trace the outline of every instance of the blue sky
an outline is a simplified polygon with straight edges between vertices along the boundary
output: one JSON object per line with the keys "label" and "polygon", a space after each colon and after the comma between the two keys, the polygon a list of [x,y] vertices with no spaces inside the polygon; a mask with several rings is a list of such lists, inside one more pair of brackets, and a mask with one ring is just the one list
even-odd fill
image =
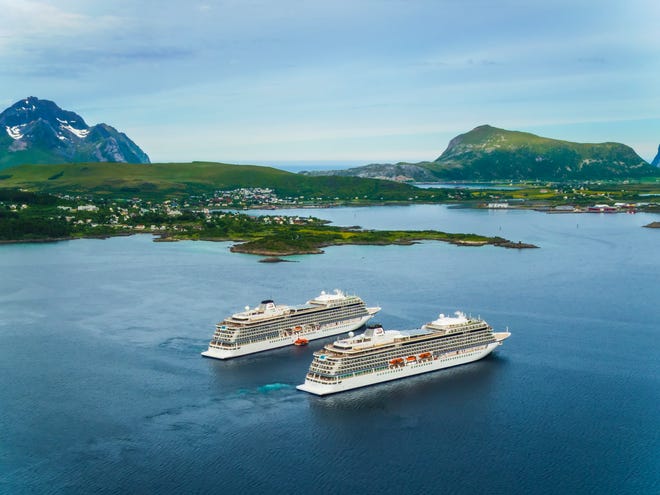
{"label": "blue sky", "polygon": [[436,159],[452,137],[484,124],[580,142],[622,141],[651,161],[660,143],[660,8],[658,0],[558,0],[552,1],[516,0],[354,1],[272,0],[180,1],[0,0],[0,106],[4,108],[27,95],[51,100],[82,115],[90,125],[104,121],[129,135],[156,161],[206,160],[266,164],[333,162],[339,165]]}

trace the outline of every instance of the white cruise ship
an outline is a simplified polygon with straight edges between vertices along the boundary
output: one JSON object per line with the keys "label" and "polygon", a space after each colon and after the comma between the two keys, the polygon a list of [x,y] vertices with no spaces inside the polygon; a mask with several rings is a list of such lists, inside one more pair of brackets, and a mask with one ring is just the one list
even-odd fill
{"label": "white cruise ship", "polygon": [[245,311],[237,313],[217,324],[215,332],[207,350],[201,356],[220,359],[232,358],[294,344],[305,345],[308,341],[330,336],[357,329],[364,325],[381,308],[377,307],[366,307],[365,303],[357,296],[346,295],[338,290],[331,294],[323,292],[317,297],[302,305],[295,306],[277,305],[271,300],[262,301],[260,305],[252,309],[246,306]]}
{"label": "white cruise ship", "polygon": [[483,320],[471,318],[460,312],[456,312],[454,318],[440,314],[438,319],[415,330],[384,330],[379,326],[370,327],[362,334],[335,341],[315,353],[304,383],[296,388],[317,395],[325,395],[410,376],[471,362],[485,357],[511,335],[507,332],[494,333],[492,328]]}

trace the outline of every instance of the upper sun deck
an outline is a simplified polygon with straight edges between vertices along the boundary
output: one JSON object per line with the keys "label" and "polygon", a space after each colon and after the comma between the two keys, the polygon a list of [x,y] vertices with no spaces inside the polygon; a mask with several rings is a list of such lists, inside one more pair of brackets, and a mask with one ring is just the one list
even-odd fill
{"label": "upper sun deck", "polygon": [[335,289],[334,293],[327,293],[323,290],[320,295],[313,299],[307,302],[307,304],[318,305],[322,305],[326,306],[336,302],[339,302],[356,296],[346,296],[340,289]]}
{"label": "upper sun deck", "polygon": [[271,300],[263,300],[257,307],[251,308],[247,305],[244,311],[235,313],[230,317],[226,319],[224,323],[246,324],[293,314],[303,311],[320,309],[324,307],[332,306],[339,302],[346,301],[357,301],[360,299],[356,296],[347,296],[341,291],[337,289],[333,294],[329,294],[324,291],[317,297],[303,304],[297,305],[277,305]]}
{"label": "upper sun deck", "polygon": [[291,311],[291,307],[286,305],[277,305],[271,300],[264,300],[256,307],[251,309],[249,306],[245,306],[245,311],[233,314],[229,319],[242,322],[260,320],[266,318],[270,318],[283,315],[288,313]]}
{"label": "upper sun deck", "polygon": [[486,323],[480,319],[475,319],[468,317],[462,311],[456,311],[454,317],[448,316],[441,313],[437,319],[429,323],[425,324],[422,328],[434,331],[437,331],[445,333],[458,329],[466,329],[473,326],[482,326]]}
{"label": "upper sun deck", "polygon": [[432,331],[425,329],[399,330],[385,330],[380,326],[376,326],[367,329],[363,334],[355,336],[349,334],[349,338],[337,340],[333,343],[326,346],[325,350],[342,354],[362,351],[387,345],[406,341],[416,337],[432,334]]}
{"label": "upper sun deck", "polygon": [[370,350],[389,345],[401,343],[431,335],[442,336],[460,331],[468,331],[487,328],[487,323],[480,319],[474,319],[457,310],[454,317],[441,315],[435,320],[417,329],[403,330],[384,330],[381,326],[377,325],[367,329],[364,333],[357,335],[349,334],[348,338],[340,339],[325,346],[323,350],[318,351],[319,355],[323,354],[338,357]]}

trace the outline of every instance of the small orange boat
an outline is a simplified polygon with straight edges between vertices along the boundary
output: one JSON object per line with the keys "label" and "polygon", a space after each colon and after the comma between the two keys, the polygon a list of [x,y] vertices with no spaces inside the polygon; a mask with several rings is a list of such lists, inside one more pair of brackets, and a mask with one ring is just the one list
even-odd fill
{"label": "small orange boat", "polygon": [[299,346],[304,346],[308,344],[308,339],[300,338],[298,338],[298,339],[294,341],[294,345]]}
{"label": "small orange boat", "polygon": [[417,360],[417,357],[415,356],[408,356],[406,359],[407,362],[412,362]]}
{"label": "small orange boat", "polygon": [[421,353],[419,356],[420,359],[428,359],[432,356],[430,352],[423,352],[425,353]]}
{"label": "small orange boat", "polygon": [[401,358],[396,358],[389,361],[390,365],[395,366],[402,365],[404,362],[405,361]]}

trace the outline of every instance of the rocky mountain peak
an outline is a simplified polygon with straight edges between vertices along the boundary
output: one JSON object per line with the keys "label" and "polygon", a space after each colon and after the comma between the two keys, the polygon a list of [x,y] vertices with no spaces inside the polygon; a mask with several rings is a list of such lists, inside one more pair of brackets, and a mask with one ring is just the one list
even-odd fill
{"label": "rocky mountain peak", "polygon": [[41,100],[35,97],[29,97],[23,100],[20,100],[0,114],[0,125],[12,127],[24,126],[34,121],[41,119],[51,124],[54,128],[67,125],[77,129],[88,129],[88,126],[82,117],[75,113],[70,111],[65,111],[52,101],[46,100]]}
{"label": "rocky mountain peak", "polygon": [[50,163],[110,161],[114,162],[149,163],[149,158],[132,140],[109,125],[101,124],[90,127],[81,116],[74,112],[61,109],[55,102],[31,96],[14,103],[0,114],[0,168],[25,163]]}

